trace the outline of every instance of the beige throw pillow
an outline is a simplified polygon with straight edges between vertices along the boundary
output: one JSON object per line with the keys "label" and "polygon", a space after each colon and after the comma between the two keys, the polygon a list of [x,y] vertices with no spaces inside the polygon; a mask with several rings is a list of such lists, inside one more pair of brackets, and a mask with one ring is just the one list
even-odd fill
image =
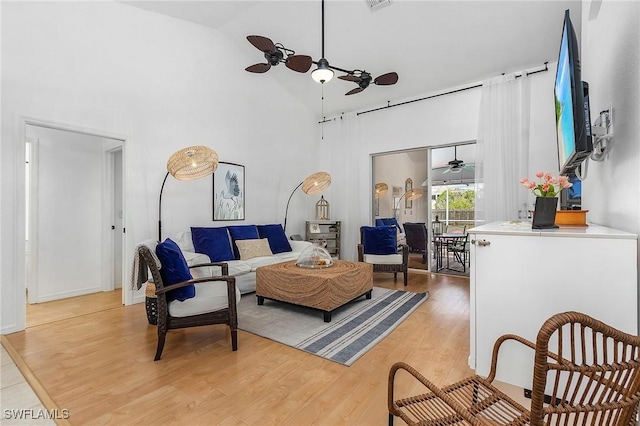
{"label": "beige throw pillow", "polygon": [[256,257],[265,256],[269,256],[273,255],[270,248],[269,244],[268,239],[259,239],[237,240],[235,242],[238,248],[241,260],[245,260],[250,259]]}

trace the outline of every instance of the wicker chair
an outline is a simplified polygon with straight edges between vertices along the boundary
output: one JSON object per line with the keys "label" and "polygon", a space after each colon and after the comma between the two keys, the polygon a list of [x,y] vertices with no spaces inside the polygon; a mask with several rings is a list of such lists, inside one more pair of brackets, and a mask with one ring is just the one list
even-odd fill
{"label": "wicker chair", "polygon": [[407,245],[402,244],[397,248],[397,253],[388,255],[371,255],[367,254],[363,242],[365,240],[363,237],[363,232],[365,227],[361,227],[360,232],[361,242],[358,246],[358,262],[372,263],[374,272],[392,272],[394,275],[394,280],[397,280],[397,273],[399,272],[403,273],[404,286],[407,286],[408,282],[408,278],[407,274],[408,268],[408,264],[409,250]]}
{"label": "wicker chair", "polygon": [[406,222],[403,224],[405,231],[407,246],[408,244],[410,252],[420,253],[422,256],[422,263],[426,263],[429,240],[428,239],[426,227],[424,223],[410,223]]}
{"label": "wicker chair", "polygon": [[[165,287],[149,247],[141,246],[137,249],[150,270],[156,286],[157,304],[157,326],[158,338],[157,349],[154,360],[158,361],[161,357],[165,342],[167,331],[171,329],[220,324],[226,324],[230,327],[232,350],[237,351],[237,303],[235,278],[228,275],[228,267],[226,263],[211,263],[194,265],[189,268],[194,268],[206,266],[217,266],[222,268],[222,276],[217,276],[194,279]],[[228,304],[226,308],[190,316],[174,317],[169,314],[166,292],[192,284],[207,283],[214,284],[224,280],[227,290]]]}
{"label": "wicker chair", "polygon": [[[460,424],[483,425],[588,425],[602,424],[624,426],[635,424],[635,417],[640,399],[640,337],[626,334],[584,314],[572,311],[555,315],[545,322],[538,333],[536,344],[515,335],[506,335],[499,338],[494,345],[491,369],[488,378],[474,376],[443,388],[437,387],[414,369],[405,363],[395,363],[390,370],[388,397],[389,425],[393,424],[394,415],[411,425],[445,425]],[[529,411],[491,385],[495,375],[500,345],[507,340],[515,340],[535,350],[531,406]],[[398,370],[405,370],[429,389],[420,395],[396,399],[394,392],[394,383]],[[550,344],[556,349],[555,354],[549,351]]]}

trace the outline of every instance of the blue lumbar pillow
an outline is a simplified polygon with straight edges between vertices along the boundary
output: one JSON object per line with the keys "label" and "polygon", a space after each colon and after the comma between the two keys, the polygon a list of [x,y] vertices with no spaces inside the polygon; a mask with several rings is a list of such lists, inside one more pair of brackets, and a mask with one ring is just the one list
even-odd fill
{"label": "blue lumbar pillow", "polygon": [[234,260],[234,256],[226,227],[213,228],[199,227],[191,227],[193,245],[196,252],[207,254],[212,262],[222,262],[232,260]]}
{"label": "blue lumbar pillow", "polygon": [[234,241],[240,240],[255,239],[260,239],[256,225],[239,225],[237,226],[227,226],[233,242],[232,247],[235,260],[236,259],[240,259],[239,251]]}
{"label": "blue lumbar pillow", "polygon": [[395,254],[397,253],[396,235],[396,228],[392,226],[374,226],[376,227],[362,226],[362,243],[364,246],[364,254],[382,255]]}
{"label": "blue lumbar pillow", "polygon": [[260,238],[267,238],[271,250],[273,254],[293,251],[282,227],[280,224],[270,224],[268,225],[258,225],[257,228]]}
{"label": "blue lumbar pillow", "polygon": [[[160,273],[165,286],[167,286],[193,279],[187,263],[180,249],[176,243],[170,239],[167,239],[156,246],[156,253],[161,263]],[[192,284],[187,286],[167,292],[167,298],[169,301],[174,300],[184,301],[184,300],[195,297],[195,286]]]}

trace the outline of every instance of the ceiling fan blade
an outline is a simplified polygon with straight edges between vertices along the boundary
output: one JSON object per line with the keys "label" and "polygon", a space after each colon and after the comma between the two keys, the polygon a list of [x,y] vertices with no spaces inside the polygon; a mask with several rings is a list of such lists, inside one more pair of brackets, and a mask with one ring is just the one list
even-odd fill
{"label": "ceiling fan blade", "polygon": [[447,169],[443,171],[443,174],[450,172],[451,168],[450,167],[448,168]]}
{"label": "ceiling fan blade", "polygon": [[379,85],[392,85],[398,82],[398,74],[395,72],[391,72],[377,77],[374,81],[374,84]]}
{"label": "ceiling fan blade", "polygon": [[349,95],[356,94],[364,90],[364,89],[360,87],[356,87],[358,88],[353,89],[345,94],[345,95]]}
{"label": "ceiling fan blade", "polygon": [[254,73],[264,73],[270,69],[271,65],[267,63],[258,63],[245,68],[246,71]]}
{"label": "ceiling fan blade", "polygon": [[272,52],[276,50],[275,46],[271,39],[262,36],[256,35],[250,35],[246,38],[251,44],[259,50],[263,52]]}
{"label": "ceiling fan blade", "polygon": [[305,73],[311,68],[312,62],[312,57],[305,55],[295,55],[289,56],[286,60],[285,65],[290,69],[301,73]]}
{"label": "ceiling fan blade", "polygon": [[361,77],[359,77],[352,75],[344,75],[342,76],[338,76],[338,78],[347,81],[355,82],[357,83],[361,81],[362,80]]}

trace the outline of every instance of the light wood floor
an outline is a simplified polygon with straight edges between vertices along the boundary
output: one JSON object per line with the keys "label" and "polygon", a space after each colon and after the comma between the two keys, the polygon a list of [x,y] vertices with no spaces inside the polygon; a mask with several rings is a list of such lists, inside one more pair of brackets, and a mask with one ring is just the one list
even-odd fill
{"label": "light wood floor", "polygon": [[90,314],[105,310],[113,309],[122,305],[122,292],[120,288],[113,291],[96,293],[84,296],[79,296],[53,301],[35,304],[27,304],[26,310],[27,328],[33,327],[58,321]]}
{"label": "light wood floor", "polygon": [[[120,306],[32,327],[5,337],[31,370],[59,408],[69,410],[71,425],[113,424],[124,425],[134,424],[283,425],[385,425],[387,421],[387,380],[389,367],[396,361],[407,361],[437,384],[449,383],[473,373],[466,364],[469,350],[469,278],[422,273],[410,273],[408,291],[430,291],[430,297],[392,333],[351,366],[347,367],[239,330],[239,347],[237,352],[231,352],[228,327],[215,326],[169,331],[162,360],[155,363],[156,329],[147,324],[144,305]],[[394,283],[391,274],[376,274],[374,286],[403,289],[401,279]],[[402,380],[399,392],[415,392],[418,388]]]}

